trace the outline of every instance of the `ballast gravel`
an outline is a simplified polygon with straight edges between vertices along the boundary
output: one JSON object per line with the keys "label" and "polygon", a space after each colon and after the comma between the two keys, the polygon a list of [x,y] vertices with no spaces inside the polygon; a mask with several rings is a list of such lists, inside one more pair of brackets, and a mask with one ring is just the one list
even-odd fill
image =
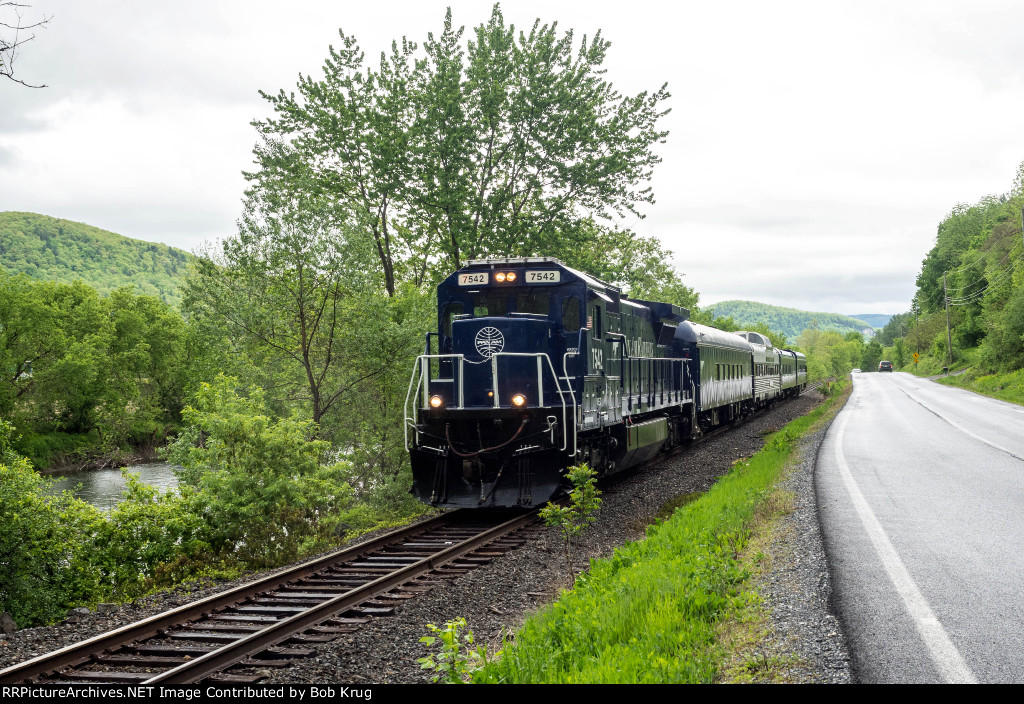
{"label": "ballast gravel", "polygon": [[[555,598],[566,583],[561,538],[551,528],[485,566],[438,585],[426,593],[399,606],[393,616],[375,618],[355,632],[328,643],[303,645],[315,649],[316,655],[298,660],[288,669],[263,671],[266,683],[430,683],[432,672],[422,670],[417,660],[429,652],[420,639],[429,633],[426,626],[464,617],[478,644],[499,645],[503,636],[513,633],[527,616]],[[818,526],[813,481],[814,456],[824,434],[823,430],[804,440],[801,458],[786,484],[796,497],[796,511],[785,518],[772,548],[771,568],[757,579],[773,623],[764,649],[790,663],[785,681],[815,683],[851,682],[849,659],[841,629],[827,607],[832,587]],[[674,497],[705,491],[739,459],[753,455],[763,444],[763,435],[810,411],[821,399],[810,391],[740,425],[601,487],[603,500],[597,525],[587,531],[573,560],[578,567],[593,558],[604,557],[626,541],[640,539],[662,505]],[[107,611],[74,617],[56,626],[26,629],[0,636],[0,669],[246,582],[243,578],[204,588],[186,586]]]}

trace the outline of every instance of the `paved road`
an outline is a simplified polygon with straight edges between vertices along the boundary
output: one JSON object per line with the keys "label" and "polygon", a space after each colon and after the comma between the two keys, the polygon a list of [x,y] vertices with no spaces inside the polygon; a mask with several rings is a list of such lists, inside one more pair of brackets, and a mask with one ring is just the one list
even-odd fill
{"label": "paved road", "polygon": [[818,455],[816,482],[822,527],[834,575],[837,608],[845,626],[858,679],[863,682],[1024,682],[1024,408],[900,373],[855,374],[853,396],[831,426]]}

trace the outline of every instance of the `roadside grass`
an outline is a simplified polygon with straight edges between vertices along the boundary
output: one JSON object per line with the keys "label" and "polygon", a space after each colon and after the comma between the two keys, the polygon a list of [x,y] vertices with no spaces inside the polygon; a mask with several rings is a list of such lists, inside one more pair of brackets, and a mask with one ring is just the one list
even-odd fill
{"label": "roadside grass", "polygon": [[992,374],[978,374],[973,371],[969,371],[964,374],[937,379],[938,383],[962,388],[995,398],[1024,406],[1024,369],[1011,372]]}
{"label": "roadside grass", "polygon": [[785,665],[789,658],[758,650],[768,621],[751,579],[769,559],[767,547],[779,518],[792,510],[792,497],[776,487],[802,436],[832,416],[843,394],[830,397],[810,413],[795,420],[767,438],[765,446],[754,456],[740,461],[704,495],[683,497],[668,519],[648,526],[646,539],[619,547],[610,558],[591,561],[590,571],[579,576],[573,589],[528,619],[513,640],[505,643],[499,657],[474,673],[474,682],[505,683],[709,683],[719,681],[772,681],[771,673]]}

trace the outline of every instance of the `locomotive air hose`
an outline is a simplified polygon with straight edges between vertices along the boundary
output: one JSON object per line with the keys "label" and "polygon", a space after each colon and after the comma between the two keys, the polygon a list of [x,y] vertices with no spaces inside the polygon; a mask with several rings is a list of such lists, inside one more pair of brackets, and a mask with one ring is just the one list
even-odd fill
{"label": "locomotive air hose", "polygon": [[458,456],[466,459],[474,457],[482,453],[498,450],[508,445],[517,439],[520,434],[529,422],[529,418],[523,418],[519,427],[513,436],[505,442],[496,446],[488,448],[484,448],[472,453],[464,454],[455,449],[454,445],[450,437],[450,424],[446,424],[445,432],[447,441],[450,449]]}

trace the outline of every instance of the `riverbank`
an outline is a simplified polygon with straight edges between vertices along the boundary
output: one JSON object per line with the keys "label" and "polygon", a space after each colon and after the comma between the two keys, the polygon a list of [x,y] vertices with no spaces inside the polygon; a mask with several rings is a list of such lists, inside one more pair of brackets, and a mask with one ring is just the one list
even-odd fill
{"label": "riverbank", "polygon": [[15,451],[30,460],[38,473],[45,476],[74,472],[125,467],[137,464],[157,462],[161,460],[158,450],[164,446],[163,442],[148,442],[137,445],[127,445],[113,448],[105,447],[100,439],[91,434],[81,435],[55,434],[31,435],[12,444]]}

